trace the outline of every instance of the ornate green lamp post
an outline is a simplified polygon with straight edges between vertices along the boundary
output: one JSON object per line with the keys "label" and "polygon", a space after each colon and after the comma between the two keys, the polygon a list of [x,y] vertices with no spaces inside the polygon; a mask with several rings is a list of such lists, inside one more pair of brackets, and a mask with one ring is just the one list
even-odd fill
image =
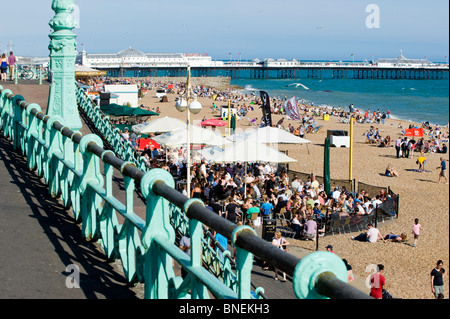
{"label": "ornate green lamp post", "polygon": [[76,35],[72,31],[76,26],[76,22],[71,14],[74,9],[74,0],[53,0],[52,5],[52,9],[56,14],[49,24],[54,31],[49,36],[51,40],[49,45],[50,55],[50,68],[52,75],[52,85],[51,83],[47,111],[47,115],[59,117],[63,124],[74,131],[78,131],[82,128],[82,123],[78,113],[77,107],[75,85],[75,72],[76,46]]}

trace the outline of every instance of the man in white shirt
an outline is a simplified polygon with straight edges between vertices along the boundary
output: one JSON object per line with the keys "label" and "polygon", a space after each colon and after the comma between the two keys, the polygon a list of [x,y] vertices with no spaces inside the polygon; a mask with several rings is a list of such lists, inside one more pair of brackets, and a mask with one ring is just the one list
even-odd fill
{"label": "man in white shirt", "polygon": [[374,207],[375,208],[383,203],[380,199],[380,197],[381,196],[377,195],[375,200],[372,201],[372,203]]}
{"label": "man in white shirt", "polygon": [[337,187],[336,187],[334,191],[332,192],[332,196],[335,201],[338,201],[341,193]]}
{"label": "man in white shirt", "polygon": [[319,187],[319,183],[315,177],[316,176],[312,176],[311,187],[315,189],[313,190],[317,190]]}
{"label": "man in white shirt", "polygon": [[373,227],[373,224],[370,223],[367,225],[368,229],[367,233],[362,233],[359,235],[355,237],[350,237],[354,240],[373,243],[377,242],[378,239],[385,241],[383,236],[382,236],[380,232],[377,228]]}
{"label": "man in white shirt", "polygon": [[294,177],[294,179],[291,184],[291,187],[295,190],[299,191],[299,189],[301,185],[301,183],[299,181],[298,177]]}
{"label": "man in white shirt", "polygon": [[355,211],[357,215],[365,215],[366,212],[360,202],[361,201],[357,201],[356,203],[356,207]]}

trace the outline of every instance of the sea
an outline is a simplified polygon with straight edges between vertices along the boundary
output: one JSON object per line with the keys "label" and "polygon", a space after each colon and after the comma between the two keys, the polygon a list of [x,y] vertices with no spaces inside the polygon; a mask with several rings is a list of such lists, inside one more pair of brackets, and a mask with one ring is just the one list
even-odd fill
{"label": "sea", "polygon": [[349,105],[353,104],[355,108],[363,111],[367,110],[384,112],[391,111],[391,118],[413,122],[419,124],[427,121],[432,125],[448,126],[449,120],[449,80],[424,80],[392,79],[316,79],[306,78],[304,79],[242,79],[232,80],[231,84],[244,88],[238,91],[244,94],[251,94],[255,92],[259,97],[259,91],[266,91],[270,97],[289,98],[295,97],[299,100],[303,100],[316,106],[327,107],[339,107],[349,111]]}

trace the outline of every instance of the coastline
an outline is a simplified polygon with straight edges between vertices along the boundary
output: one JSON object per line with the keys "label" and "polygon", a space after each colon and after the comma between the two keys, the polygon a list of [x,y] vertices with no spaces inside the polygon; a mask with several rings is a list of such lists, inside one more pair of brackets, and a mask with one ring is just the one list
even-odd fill
{"label": "coastline", "polygon": [[[401,121],[417,123],[429,122],[433,125],[438,124],[442,127],[447,126],[449,122],[448,113],[448,82],[444,80],[356,80],[345,79],[316,81],[313,79],[273,80],[236,80],[231,82],[245,86],[240,93],[247,94],[261,90],[268,92],[271,97],[290,98],[294,96],[299,100],[303,99],[318,106],[340,107],[347,111],[349,103],[353,103],[355,107],[364,111],[368,109],[372,110],[391,111],[391,115]],[[285,88],[285,84],[293,84],[299,81],[307,86],[310,90],[304,90],[300,87]],[[413,92],[406,89],[411,86],[417,87]],[[436,92],[436,97],[431,97]],[[380,88],[376,87],[380,82]],[[363,93],[367,89],[367,95]]]}
{"label": "coastline", "polygon": [[[372,144],[367,144],[365,134],[372,125],[380,129],[382,137],[389,135],[393,141],[402,135],[398,123],[403,123],[403,128],[407,128],[406,120],[386,119],[385,124],[362,124],[358,123],[354,125],[354,142],[353,175],[358,181],[376,186],[389,187],[400,196],[399,218],[392,223],[378,226],[382,234],[408,232],[407,244],[383,243],[368,244],[353,241],[349,238],[356,233],[345,234],[321,238],[319,250],[325,250],[325,245],[332,244],[337,255],[348,260],[358,278],[367,278],[366,267],[370,264],[383,263],[389,291],[394,295],[407,299],[431,298],[429,286],[429,273],[438,259],[442,259],[445,265],[449,263],[449,220],[448,216],[449,206],[449,186],[444,184],[437,184],[439,160],[441,155],[448,162],[449,154],[426,153],[427,167],[431,172],[419,173],[413,171],[416,167],[417,152],[412,158],[395,158],[395,147],[379,148]],[[298,162],[289,165],[292,170],[319,175],[323,173],[323,144],[328,130],[349,130],[349,126],[339,122],[339,117],[331,115],[328,122],[316,116],[317,125],[324,125],[318,133],[305,135],[306,139],[312,142],[307,145],[278,145],[279,150],[288,151],[289,156],[295,158]],[[155,90],[149,92],[140,102],[151,109],[159,107],[162,116],[168,116],[186,120],[186,113],[181,113],[174,107],[177,94],[168,94],[168,103],[162,103],[155,96]],[[349,179],[349,148],[333,148],[331,150],[331,179]],[[199,114],[191,114],[191,120],[194,124],[199,122],[204,118],[216,118],[217,114],[212,111],[211,107],[214,101],[208,97],[199,97],[198,101],[202,104],[203,108]],[[415,218],[419,218],[424,229],[418,247],[412,248],[411,228]],[[237,131],[253,128],[249,123],[249,119],[256,118],[261,119],[262,113],[257,105],[254,110],[249,112],[246,118],[236,122]],[[390,178],[383,174],[389,163],[400,173],[400,177]],[[296,241],[294,245],[313,252],[315,249],[315,242]],[[285,118],[285,128],[290,123],[298,125],[298,122],[287,120],[286,116],[273,114],[273,122],[277,123],[281,118]],[[445,283],[445,296],[449,293],[448,276]],[[250,105],[248,100],[235,103],[241,105]],[[225,128],[215,128],[225,135]],[[216,102],[219,107],[227,102]]]}

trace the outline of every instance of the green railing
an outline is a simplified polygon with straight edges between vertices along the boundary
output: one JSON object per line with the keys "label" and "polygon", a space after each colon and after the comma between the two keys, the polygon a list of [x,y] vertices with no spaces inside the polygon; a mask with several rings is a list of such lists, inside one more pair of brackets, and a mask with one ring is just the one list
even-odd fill
{"label": "green railing", "polygon": [[[21,151],[28,161],[28,166],[44,179],[52,196],[60,197],[66,207],[71,207],[75,218],[82,223],[82,236],[99,241],[109,259],[120,258],[126,278],[131,282],[145,282],[145,298],[157,299],[180,298],[207,299],[210,295],[220,299],[251,299],[251,274],[253,263],[253,255],[270,262],[273,266],[293,277],[293,288],[297,298],[370,298],[366,294],[347,284],[347,270],[341,259],[334,254],[326,252],[316,252],[300,259],[285,252],[258,237],[252,229],[246,226],[238,226],[209,211],[200,200],[187,198],[175,190],[173,177],[167,171],[156,169],[146,172],[140,170],[132,163],[121,160],[111,151],[104,150],[102,140],[95,134],[85,136],[64,126],[60,119],[45,116],[38,104],[27,104],[22,96],[14,96],[10,90],[5,90],[0,85],[0,129],[5,137],[11,140],[15,149]],[[218,232],[230,240],[236,251],[236,286],[233,290],[202,266],[202,253],[203,225]],[[175,230],[170,220],[174,210],[181,210],[187,217],[191,242],[191,253],[190,257],[175,245]],[[133,194],[136,184],[140,186],[141,191],[146,200],[146,212],[145,221],[136,215],[133,209]],[[127,203],[122,203],[113,196],[113,174],[116,170],[123,176]],[[184,279],[175,275],[173,264],[174,260],[189,273]],[[118,222],[118,214],[123,217],[123,223]]]}
{"label": "green railing", "polygon": [[[124,141],[120,135],[120,131],[109,122],[109,117],[104,115],[100,110],[89,98],[79,86],[76,92],[77,102],[79,107],[86,117],[85,120],[91,123],[94,129],[110,146],[119,158],[123,160],[131,162],[144,171],[149,170],[142,159],[138,160],[130,142]],[[230,252],[225,250],[228,247],[219,247],[217,242],[213,241],[210,234],[206,231],[203,235],[202,242],[202,259],[204,267],[209,270],[212,274],[219,278],[230,288],[235,289],[237,277],[233,270],[234,262],[230,257]],[[177,232],[182,236],[188,234],[189,222],[185,215],[177,209],[173,209],[171,215],[171,222]],[[258,286],[253,294],[259,299],[264,299],[264,289]]]}

